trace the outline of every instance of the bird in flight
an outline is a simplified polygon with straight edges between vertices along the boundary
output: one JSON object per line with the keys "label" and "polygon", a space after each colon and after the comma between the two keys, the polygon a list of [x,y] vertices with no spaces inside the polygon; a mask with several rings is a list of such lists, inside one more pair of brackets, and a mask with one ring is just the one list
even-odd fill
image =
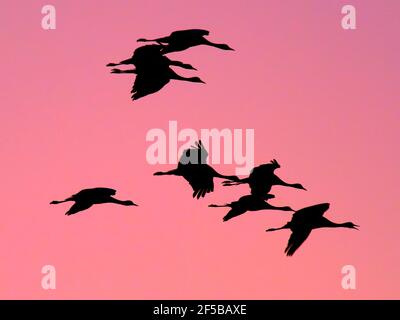
{"label": "bird in flight", "polygon": [[153,174],[157,176],[164,175],[169,175],[182,176],[187,181],[188,181],[193,190],[193,198],[205,197],[206,194],[214,191],[214,185],[213,178],[220,178],[232,180],[238,180],[238,177],[233,175],[231,176],[223,175],[219,173],[209,165],[207,163],[208,153],[200,139],[195,145],[188,149],[185,149],[179,161],[177,168],[164,172],[157,172]]}
{"label": "bird in flight", "polygon": [[293,209],[287,206],[281,207],[273,206],[267,202],[267,200],[275,197],[272,195],[268,194],[261,197],[253,195],[249,195],[243,196],[237,201],[222,205],[211,204],[209,207],[231,207],[230,211],[223,217],[223,221],[227,221],[233,218],[243,214],[249,211],[270,210],[293,211]]}
{"label": "bird in flight", "polygon": [[177,66],[185,69],[198,70],[189,64],[183,63],[179,61],[171,60],[160,52],[164,46],[162,45],[146,45],[140,47],[136,49],[130,58],[121,61],[117,63],[109,63],[105,66],[109,67],[113,67],[121,65],[134,65],[140,68],[149,68],[156,63],[156,64],[160,64],[172,66]]}
{"label": "bird in flight", "polygon": [[223,184],[225,186],[229,186],[243,184],[248,184],[251,190],[251,194],[258,196],[262,196],[269,193],[273,185],[277,185],[299,189],[306,190],[301,184],[297,183],[289,183],[285,182],[277,176],[274,172],[276,169],[280,168],[278,161],[274,159],[269,163],[260,165],[254,168],[248,177],[243,179],[239,179],[239,181],[224,181]]}
{"label": "bird in flight", "polygon": [[199,83],[205,83],[198,77],[184,77],[177,74],[170,66],[177,66],[182,68],[196,70],[193,66],[177,61],[170,60],[160,52],[162,46],[158,45],[148,45],[136,49],[132,57],[128,59],[120,61],[119,63],[110,63],[106,65],[109,67],[114,67],[120,65],[134,65],[136,69],[125,70],[121,70],[117,68],[112,68],[111,73],[120,74],[137,74],[131,91],[132,97],[131,95],[132,100],[137,100],[140,98],[159,91],[172,80],[178,80]]}
{"label": "bird in flight", "polygon": [[182,51],[195,46],[202,45],[206,45],[218,48],[224,50],[234,50],[226,44],[220,44],[211,42],[204,37],[209,35],[209,31],[200,29],[189,29],[187,30],[181,30],[172,32],[169,36],[153,39],[147,39],[141,38],[136,41],[141,42],[155,42],[165,46],[161,49],[163,54],[173,52]]}
{"label": "bird in flight", "polygon": [[99,188],[84,189],[68,198],[64,200],[60,201],[54,200],[49,204],[58,204],[70,201],[74,201],[76,203],[64,214],[71,215],[87,209],[96,204],[111,203],[127,206],[136,206],[138,205],[129,200],[119,200],[113,197],[116,193],[116,190],[108,188],[99,187]]}
{"label": "bird in flight", "polygon": [[268,232],[285,229],[290,229],[292,233],[289,239],[285,252],[287,256],[292,256],[308,237],[313,229],[322,228],[334,228],[343,227],[358,230],[358,226],[351,222],[339,223],[334,223],[323,216],[325,212],[329,209],[330,203],[323,203],[300,209],[293,214],[291,221],[290,221],[282,227],[278,228],[272,228],[265,230]]}

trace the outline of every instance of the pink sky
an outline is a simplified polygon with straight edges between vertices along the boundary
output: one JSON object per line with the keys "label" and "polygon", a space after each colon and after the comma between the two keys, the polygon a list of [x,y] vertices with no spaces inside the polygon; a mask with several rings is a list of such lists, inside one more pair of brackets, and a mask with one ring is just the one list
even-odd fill
{"label": "pink sky", "polygon": [[[397,0],[375,1],[293,1],[116,1],[50,1],[57,9],[57,30],[46,31],[41,28],[41,8],[50,2],[3,0],[0,12],[2,53],[1,107],[0,128],[2,219],[0,226],[0,298],[51,299],[399,299],[400,288],[398,235],[399,223],[399,139],[400,67],[399,56],[400,4]],[[361,226],[359,232],[346,229],[316,230],[294,256],[288,259],[283,252],[289,236],[289,231],[266,234],[265,228],[283,225],[290,217],[289,213],[270,211],[248,213],[226,223],[221,222],[226,210],[208,208],[207,204],[230,202],[249,192],[246,186],[223,188],[218,179],[215,192],[200,201],[192,200],[190,186],[181,178],[152,176],[153,172],[171,169],[173,165],[151,165],[146,162],[146,133],[153,128],[167,129],[169,120],[177,120],[179,128],[251,128],[255,130],[255,164],[262,164],[276,157],[282,166],[277,173],[289,182],[302,182],[308,192],[275,187],[273,205],[289,205],[296,209],[321,202],[331,202],[331,208],[325,216],[337,222],[353,221]],[[211,31],[209,40],[230,44],[237,51],[227,52],[208,47],[197,47],[170,56],[198,67],[198,73],[185,71],[180,73],[200,76],[207,85],[173,82],[158,93],[133,103],[128,95],[134,77],[127,75],[110,75],[105,63],[129,57],[137,45],[136,38],[159,36],[184,28],[204,28]],[[117,188],[119,198],[136,201],[141,207],[102,205],[71,217],[63,215],[70,205],[49,206],[50,200],[67,197],[84,187],[104,186]],[[347,31],[341,28],[341,6],[351,4],[357,8],[357,30]],[[357,272],[357,290],[343,290],[341,286],[341,267],[348,264],[355,265]],[[41,286],[41,267],[54,264],[57,272],[57,290],[43,290]],[[215,165],[216,169],[227,174],[233,173],[234,165]]]}

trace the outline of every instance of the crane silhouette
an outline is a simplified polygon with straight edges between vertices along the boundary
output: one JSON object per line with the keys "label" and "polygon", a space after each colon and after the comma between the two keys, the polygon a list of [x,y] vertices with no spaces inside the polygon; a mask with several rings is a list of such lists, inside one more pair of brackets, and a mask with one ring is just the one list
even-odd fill
{"label": "crane silhouette", "polygon": [[110,67],[121,65],[134,65],[136,69],[122,70],[115,68],[111,70],[111,73],[122,74],[132,73],[137,75],[131,91],[132,97],[131,95],[132,100],[137,100],[145,96],[159,91],[172,80],[177,80],[200,83],[205,83],[198,77],[184,77],[177,74],[170,66],[178,66],[183,68],[196,70],[191,65],[176,61],[171,60],[164,56],[160,51],[163,46],[155,45],[148,45],[136,49],[132,57],[128,59],[120,61],[119,63],[110,63],[106,65]]}
{"label": "crane silhouette", "polygon": [[294,211],[293,209],[287,206],[279,207],[271,205],[266,201],[269,199],[274,198],[274,196],[269,194],[262,197],[253,195],[249,195],[243,196],[236,201],[222,205],[210,204],[209,207],[231,207],[230,211],[223,217],[223,221],[227,221],[233,218],[243,214],[249,211],[272,210],[290,211]]}
{"label": "crane silhouette", "polygon": [[226,44],[220,44],[211,42],[204,37],[209,35],[209,31],[200,29],[189,29],[187,30],[181,30],[172,32],[169,36],[153,39],[147,39],[141,38],[136,41],[141,42],[156,42],[161,45],[165,45],[161,50],[163,54],[173,52],[182,51],[195,46],[202,45],[206,45],[218,48],[224,50],[234,50]]}
{"label": "crane silhouette", "polygon": [[76,203],[64,214],[71,215],[87,209],[96,204],[111,203],[127,206],[136,206],[138,205],[129,200],[119,200],[111,196],[116,195],[116,190],[108,188],[98,187],[99,188],[84,189],[68,198],[64,200],[60,201],[54,200],[49,204],[58,204],[70,201],[74,201]]}
{"label": "crane silhouette", "polygon": [[130,58],[121,61],[117,63],[109,63],[105,66],[112,67],[123,65],[135,65],[136,67],[149,68],[155,64],[159,64],[171,66],[177,66],[185,69],[198,70],[189,64],[183,63],[179,61],[171,60],[167,57],[162,54],[161,49],[165,47],[162,45],[146,45],[140,47],[136,49]]}
{"label": "crane silhouette", "polygon": [[153,174],[157,176],[164,175],[169,175],[182,176],[187,181],[188,181],[193,190],[193,198],[205,197],[206,194],[214,191],[214,185],[213,178],[220,178],[234,180],[238,180],[238,177],[233,175],[231,176],[223,175],[219,173],[209,165],[207,163],[208,153],[200,139],[195,145],[188,149],[185,149],[179,161],[177,168],[164,172],[157,172]]}
{"label": "crane silhouette", "polygon": [[290,222],[279,228],[272,228],[265,230],[268,232],[286,229],[290,229],[292,233],[289,239],[285,252],[287,256],[292,256],[308,237],[313,229],[322,228],[336,228],[341,227],[355,229],[359,226],[351,222],[339,223],[334,223],[323,216],[325,212],[329,209],[330,203],[323,203],[300,209],[294,213]]}
{"label": "crane silhouette", "polygon": [[280,168],[278,161],[274,159],[269,163],[260,165],[254,168],[248,177],[243,179],[239,179],[239,181],[224,181],[223,184],[225,186],[229,186],[243,184],[249,184],[251,190],[251,194],[258,196],[262,196],[269,193],[273,185],[277,185],[299,189],[306,190],[301,184],[297,183],[289,183],[285,182],[277,176],[274,172],[276,169]]}

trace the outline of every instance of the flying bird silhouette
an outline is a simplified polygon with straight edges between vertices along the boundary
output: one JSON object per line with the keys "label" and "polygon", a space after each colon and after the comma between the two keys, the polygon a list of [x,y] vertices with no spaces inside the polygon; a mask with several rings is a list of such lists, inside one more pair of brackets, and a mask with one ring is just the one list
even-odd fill
{"label": "flying bird silhouette", "polygon": [[137,75],[131,91],[132,97],[131,95],[132,100],[137,100],[145,96],[159,91],[171,80],[177,80],[200,83],[205,83],[198,77],[184,77],[177,74],[170,66],[177,66],[188,69],[196,69],[188,64],[183,63],[179,61],[173,61],[162,55],[160,51],[161,46],[157,45],[148,45],[136,49],[133,55],[130,59],[124,60],[118,63],[110,63],[106,66],[112,66],[133,64],[135,69],[128,70],[112,69],[110,73],[115,73],[119,74],[126,73],[133,73]]}
{"label": "flying bird silhouette", "polygon": [[54,200],[49,204],[57,204],[66,202],[70,201],[74,201],[76,203],[64,214],[71,215],[90,208],[93,204],[113,203],[126,206],[136,206],[138,205],[129,200],[119,200],[111,196],[116,195],[116,190],[108,188],[103,188],[101,187],[99,188],[84,189],[68,198],[64,200],[60,201]]}
{"label": "flying bird silhouette", "polygon": [[269,194],[262,197],[253,195],[249,195],[243,196],[237,201],[222,205],[211,204],[209,207],[231,207],[230,211],[223,217],[223,221],[227,221],[233,218],[243,214],[248,211],[270,210],[293,211],[293,209],[287,206],[281,207],[273,206],[266,201],[269,199],[274,198],[274,196]]}
{"label": "flying bird silhouette", "polygon": [[207,163],[208,153],[200,139],[195,145],[188,149],[185,149],[179,161],[177,168],[166,172],[157,172],[153,175],[169,175],[182,176],[187,181],[188,181],[193,190],[193,198],[205,197],[206,194],[214,191],[214,185],[213,178],[221,178],[233,180],[238,180],[238,177],[233,175],[231,176],[223,175],[219,173],[209,165]]}
{"label": "flying bird silhouette", "polygon": [[280,167],[279,163],[274,159],[269,163],[260,165],[254,168],[248,177],[243,179],[239,179],[239,181],[224,181],[223,184],[225,186],[229,186],[243,184],[249,184],[251,190],[251,194],[258,196],[262,196],[269,193],[273,185],[277,185],[299,189],[306,190],[301,184],[297,183],[289,183],[285,182],[276,175],[274,171]]}
{"label": "flying bird silhouette", "polygon": [[165,47],[161,45],[146,45],[140,47],[136,49],[131,57],[127,59],[121,61],[117,63],[108,63],[107,66],[109,67],[113,67],[121,65],[134,65],[138,68],[151,68],[158,64],[172,66],[176,66],[187,69],[196,70],[192,65],[172,60],[162,54],[161,49]]}
{"label": "flying bird silhouette", "polygon": [[341,227],[355,229],[359,226],[351,222],[339,223],[334,223],[323,216],[325,212],[329,209],[330,203],[323,203],[300,209],[293,214],[291,221],[280,228],[271,228],[266,230],[267,232],[285,229],[290,229],[292,233],[289,239],[285,252],[287,256],[292,256],[308,237],[313,229],[322,228],[334,228]]}
{"label": "flying bird silhouette", "polygon": [[155,42],[165,46],[160,50],[164,54],[172,52],[182,51],[195,46],[202,45],[206,45],[215,47],[224,50],[234,50],[226,44],[220,44],[211,42],[204,37],[209,35],[209,31],[200,29],[189,29],[187,30],[181,30],[172,32],[169,36],[153,39],[147,39],[141,38],[136,41],[141,42]]}

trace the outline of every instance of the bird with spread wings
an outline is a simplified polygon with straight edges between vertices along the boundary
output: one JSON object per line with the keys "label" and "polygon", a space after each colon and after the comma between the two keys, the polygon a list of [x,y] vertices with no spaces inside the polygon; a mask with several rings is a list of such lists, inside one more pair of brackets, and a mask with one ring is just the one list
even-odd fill
{"label": "bird with spread wings", "polygon": [[239,179],[238,177],[233,175],[229,176],[220,174],[213,168],[207,164],[208,153],[200,140],[192,147],[184,150],[180,158],[177,168],[164,172],[157,172],[153,175],[171,175],[182,176],[187,181],[188,181],[193,190],[193,197],[198,199],[205,196],[206,194],[214,191],[214,178],[221,178],[235,181]]}

